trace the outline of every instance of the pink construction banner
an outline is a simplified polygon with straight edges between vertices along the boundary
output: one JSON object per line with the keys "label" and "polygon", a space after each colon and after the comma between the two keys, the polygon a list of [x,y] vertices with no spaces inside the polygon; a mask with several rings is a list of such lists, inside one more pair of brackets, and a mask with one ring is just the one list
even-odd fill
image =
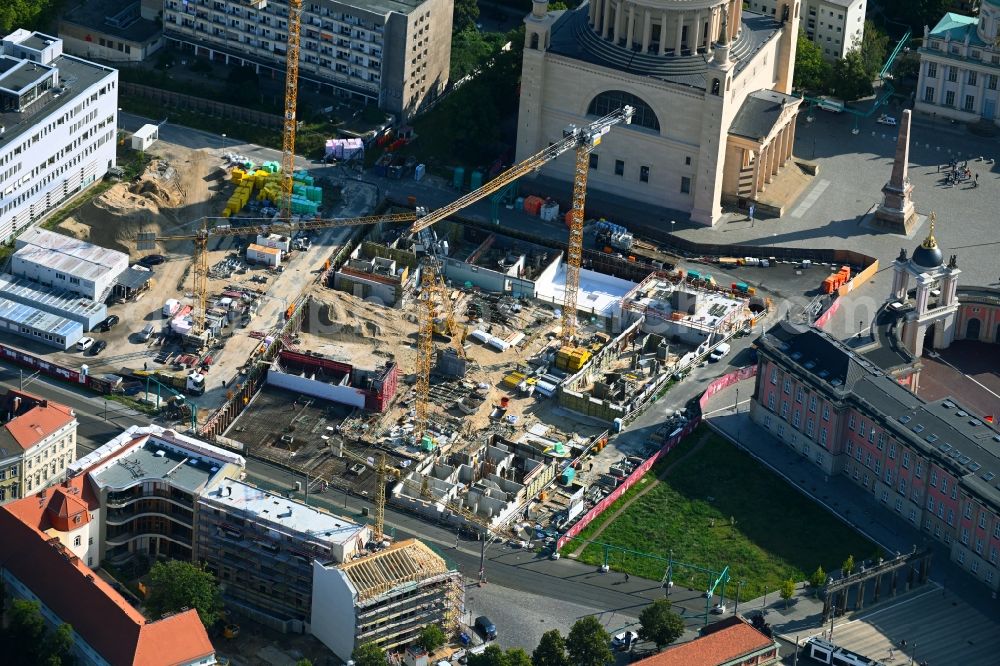
{"label": "pink construction banner", "polygon": [[[643,477],[657,462],[700,425],[701,420],[700,416],[685,425],[681,431],[673,434],[664,442],[660,449],[641,464],[612,492],[589,510],[558,539],[556,548],[561,549],[565,543],[576,536]],[[733,384],[756,376],[757,365],[742,368],[717,379],[711,383],[701,397],[699,403],[703,407],[712,395]]]}

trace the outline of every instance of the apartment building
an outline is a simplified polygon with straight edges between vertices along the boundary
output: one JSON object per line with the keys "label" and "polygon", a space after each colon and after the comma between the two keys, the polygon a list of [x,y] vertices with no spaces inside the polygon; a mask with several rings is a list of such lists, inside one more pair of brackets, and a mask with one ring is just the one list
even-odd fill
{"label": "apartment building", "polygon": [[196,502],[202,491],[218,478],[240,475],[246,461],[240,456],[188,436],[157,426],[133,426],[109,442],[72,464],[68,470],[68,477],[87,476],[102,512],[98,522],[99,560],[119,565],[139,555],[192,561],[196,528]]}
{"label": "apartment building", "polygon": [[37,32],[18,30],[3,38],[0,48],[0,240],[6,241],[81,190],[104,176],[116,161],[115,138],[117,123],[117,70],[62,53],[62,40]]}
{"label": "apartment building", "polygon": [[67,623],[72,630],[71,654],[75,663],[85,666],[210,666],[217,663],[213,647],[196,611],[192,609],[152,620],[147,618],[90,567],[97,565],[97,533],[95,529],[101,508],[85,477],[80,476],[0,508],[0,587],[4,596],[0,601],[6,608],[8,599],[22,599],[38,602],[49,630]]}
{"label": "apartment building", "polygon": [[1000,590],[1000,432],[951,398],[928,402],[914,394],[874,362],[823,331],[782,321],[757,340],[758,371],[751,413],[753,420],[817,466],[819,475],[842,474],[889,511],[950,548],[951,559],[992,590]]}
{"label": "apartment building", "polygon": [[918,84],[914,106],[915,110],[963,122],[997,123],[998,85],[1000,78],[1000,45],[997,40],[1000,33],[1000,0],[982,0],[977,17],[948,13],[931,29],[925,29],[922,45],[919,49],[920,65]]}
{"label": "apartment building", "polygon": [[[375,0],[365,3],[330,0],[307,0],[303,2],[299,79],[300,87],[337,97],[375,105],[404,119],[418,111],[444,91],[449,75],[453,1],[449,0]],[[218,62],[253,67],[261,74],[281,80],[285,76],[288,0],[259,0],[250,4],[239,0],[165,0],[163,14],[164,33],[167,43]]]}
{"label": "apartment building", "polygon": [[0,504],[26,497],[62,479],[67,468],[76,457],[76,432],[78,423],[73,409],[26,392],[10,389],[0,399],[0,472]]}
{"label": "apartment building", "polygon": [[372,536],[368,527],[267,491],[235,479],[223,478],[198,498],[198,528],[195,559],[204,563],[225,588],[226,599],[254,619],[281,631],[301,633],[310,622],[313,585],[313,561],[346,562],[363,553]]}
{"label": "apartment building", "polygon": [[[839,59],[844,57],[848,51],[860,47],[863,39],[867,0],[803,0],[801,28],[810,40],[820,47],[825,57],[832,59]],[[779,0],[750,0],[749,5],[752,10],[767,14],[775,15]]]}

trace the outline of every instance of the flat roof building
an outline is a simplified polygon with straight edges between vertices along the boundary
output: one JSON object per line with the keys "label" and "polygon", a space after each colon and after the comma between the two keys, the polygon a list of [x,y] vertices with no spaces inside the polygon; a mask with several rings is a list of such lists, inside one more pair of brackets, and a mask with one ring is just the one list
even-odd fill
{"label": "flat roof building", "polygon": [[158,6],[162,9],[162,2],[149,2],[137,0],[91,0],[78,4],[61,15],[58,26],[58,36],[63,40],[65,50],[74,55],[114,62],[140,62],[163,45],[162,30],[157,22]]}
{"label": "flat roof building", "polygon": [[85,187],[102,178],[116,162],[115,137],[117,123],[117,70],[63,54],[61,40],[41,33],[18,30],[3,38],[0,48],[0,157],[0,239],[9,240]]}
{"label": "flat roof building", "polygon": [[[239,475],[245,466],[244,457],[175,431],[152,425],[143,427],[132,426],[109,442],[72,464],[68,470],[69,477],[85,473],[93,484],[101,506],[107,508],[100,522],[100,559],[122,564],[137,554],[191,561],[193,552],[196,502],[202,491],[219,478]],[[147,520],[151,512],[158,515],[156,522]]]}
{"label": "flat roof building", "polygon": [[129,266],[129,258],[127,254],[83,241],[75,238],[36,227],[27,230],[15,240],[16,250],[12,258],[12,272],[45,285],[66,289],[98,302],[103,302],[111,292],[116,280]]}
{"label": "flat roof building", "polygon": [[223,478],[198,498],[198,529],[195,559],[201,562],[224,583],[226,599],[252,617],[273,628],[286,632],[301,633],[310,622],[313,585],[313,561],[344,562],[363,554],[372,537],[369,527],[234,479]]}
{"label": "flat roof building", "polygon": [[6,273],[0,273],[0,292],[5,298],[78,323],[82,326],[84,331],[89,331],[108,316],[106,304],[95,302],[68,290],[55,287],[47,287],[30,279]]}
{"label": "flat roof building", "polygon": [[43,344],[65,350],[73,346],[83,335],[84,329],[81,323],[5,298],[0,297],[0,331],[5,331],[34,340]]}
{"label": "flat roof building", "polygon": [[[302,5],[299,77],[300,87],[328,95],[374,105],[403,119],[421,110],[445,90],[449,77],[453,3],[449,0],[377,0],[362,2],[342,2],[335,0],[318,0]],[[214,3],[165,0],[163,6],[163,30],[168,43],[216,62],[252,67],[260,74],[284,81],[287,34],[287,0],[278,0],[249,4],[240,0],[222,0]]]}

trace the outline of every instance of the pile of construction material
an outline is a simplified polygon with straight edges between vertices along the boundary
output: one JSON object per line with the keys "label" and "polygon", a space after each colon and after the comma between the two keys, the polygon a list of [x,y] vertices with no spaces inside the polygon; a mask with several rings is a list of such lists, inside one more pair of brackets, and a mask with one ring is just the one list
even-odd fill
{"label": "pile of construction material", "polygon": [[[266,162],[257,169],[253,169],[253,162],[248,162],[245,168],[236,167],[232,169],[231,179],[237,186],[236,190],[229,200],[223,214],[225,218],[239,213],[250,201],[277,203],[282,197],[282,176],[277,162]],[[324,195],[322,188],[315,185],[313,177],[305,171],[296,171],[293,175],[293,183],[291,201],[291,213],[298,215],[316,216]]]}

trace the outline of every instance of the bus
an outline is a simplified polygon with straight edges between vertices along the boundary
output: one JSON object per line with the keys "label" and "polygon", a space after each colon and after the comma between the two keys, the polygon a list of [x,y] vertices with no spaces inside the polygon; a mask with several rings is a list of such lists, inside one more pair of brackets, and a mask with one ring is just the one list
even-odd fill
{"label": "bus", "polygon": [[805,653],[813,662],[833,666],[886,666],[881,660],[872,659],[838,646],[826,640],[814,636],[805,643]]}

